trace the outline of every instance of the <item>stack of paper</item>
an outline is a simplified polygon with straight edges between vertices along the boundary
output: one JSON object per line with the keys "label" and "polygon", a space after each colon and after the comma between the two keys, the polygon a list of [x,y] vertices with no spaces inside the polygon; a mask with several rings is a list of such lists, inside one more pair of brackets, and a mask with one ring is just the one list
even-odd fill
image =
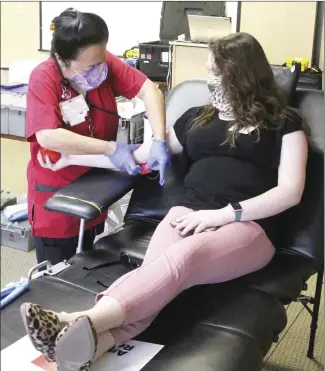
{"label": "stack of paper", "polygon": [[[161,345],[137,341],[132,341],[120,346],[118,350],[104,354],[94,365],[92,371],[139,371],[164,347]],[[21,339],[1,352],[1,371],[15,371],[19,370],[30,371],[56,371],[57,369],[55,363],[48,363],[45,359],[33,346],[27,336],[26,336]]]}

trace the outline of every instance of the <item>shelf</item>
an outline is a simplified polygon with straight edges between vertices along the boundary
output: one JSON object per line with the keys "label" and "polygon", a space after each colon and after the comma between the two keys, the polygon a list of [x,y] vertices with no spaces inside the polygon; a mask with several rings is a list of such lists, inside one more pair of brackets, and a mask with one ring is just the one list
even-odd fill
{"label": "shelf", "polygon": [[0,137],[4,139],[9,139],[23,142],[27,142],[27,139],[26,138],[13,135],[1,134],[0,133]]}

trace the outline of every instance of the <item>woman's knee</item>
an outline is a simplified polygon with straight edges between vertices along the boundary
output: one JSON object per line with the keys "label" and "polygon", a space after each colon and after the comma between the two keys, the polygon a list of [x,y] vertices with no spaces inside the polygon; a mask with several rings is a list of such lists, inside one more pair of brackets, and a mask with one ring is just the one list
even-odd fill
{"label": "woman's knee", "polygon": [[260,260],[262,264],[267,264],[272,258],[275,252],[275,249],[262,228],[255,223],[245,222],[241,223],[233,223],[212,232],[203,232],[199,234],[190,236],[179,242],[176,250],[172,252],[174,257],[177,256],[182,263],[185,259],[185,254],[187,263],[196,265],[201,261],[212,260],[218,257],[223,257],[226,255],[232,255],[242,251],[240,255],[247,255],[254,259],[254,255],[253,251],[258,252],[256,258]]}
{"label": "woman's knee", "polygon": [[221,239],[228,240],[229,244],[225,244],[224,249],[228,251],[230,255],[236,255],[242,259],[242,263],[252,267],[252,271],[261,269],[271,261],[275,253],[275,249],[272,243],[261,226],[254,222],[243,222],[237,224],[237,235],[235,232],[236,228],[228,228],[220,237]]}
{"label": "woman's knee", "polygon": [[188,208],[181,206],[175,206],[171,208],[166,216],[167,219],[172,220],[176,218],[186,214],[192,212],[192,210]]}
{"label": "woman's knee", "polygon": [[192,211],[193,210],[180,206],[174,206],[176,207],[172,207],[164,218],[159,224],[158,226],[159,230],[160,228],[167,225],[170,226],[170,222],[175,220],[175,219]]}

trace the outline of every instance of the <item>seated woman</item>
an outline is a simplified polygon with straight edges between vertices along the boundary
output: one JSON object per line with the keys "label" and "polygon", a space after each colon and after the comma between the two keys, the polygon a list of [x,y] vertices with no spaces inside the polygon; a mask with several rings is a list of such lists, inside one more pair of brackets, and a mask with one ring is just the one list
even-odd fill
{"label": "seated woman", "polygon": [[208,64],[211,105],[189,109],[169,131],[169,143],[173,153],[184,151],[192,163],[184,182],[184,195],[177,207],[173,207],[157,228],[150,242],[142,266],[123,276],[96,298],[96,305],[89,310],[72,313],[56,313],[46,310],[35,304],[25,303],[21,310],[26,329],[34,346],[50,360],[57,362],[60,371],[75,370],[90,370],[93,363],[106,351],[128,341],[146,329],[165,306],[184,290],[196,285],[218,283],[231,280],[263,268],[269,263],[275,252],[279,222],[278,214],[300,203],[304,188],[308,143],[301,117],[295,110],[289,107],[276,85],[272,71],[262,48],[255,38],[245,33],[236,33],[211,43]]}

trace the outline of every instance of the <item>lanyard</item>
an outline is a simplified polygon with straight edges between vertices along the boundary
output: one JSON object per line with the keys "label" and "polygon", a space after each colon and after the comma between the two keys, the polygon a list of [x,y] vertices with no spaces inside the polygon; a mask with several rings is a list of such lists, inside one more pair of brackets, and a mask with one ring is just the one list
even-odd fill
{"label": "lanyard", "polygon": [[[71,94],[68,90],[69,87],[75,94],[79,95],[79,94],[71,85],[68,79],[64,77],[61,69],[56,57],[54,55],[54,59],[59,72],[61,77],[62,94],[62,98],[66,99],[70,99],[71,98]],[[88,95],[87,91],[86,93],[85,100],[90,110],[93,109],[91,108],[96,109],[120,119],[120,116],[115,112],[102,107],[96,105],[89,101]],[[88,121],[89,133],[90,137],[94,137],[94,125],[90,116],[90,114],[86,117],[87,123]]]}

